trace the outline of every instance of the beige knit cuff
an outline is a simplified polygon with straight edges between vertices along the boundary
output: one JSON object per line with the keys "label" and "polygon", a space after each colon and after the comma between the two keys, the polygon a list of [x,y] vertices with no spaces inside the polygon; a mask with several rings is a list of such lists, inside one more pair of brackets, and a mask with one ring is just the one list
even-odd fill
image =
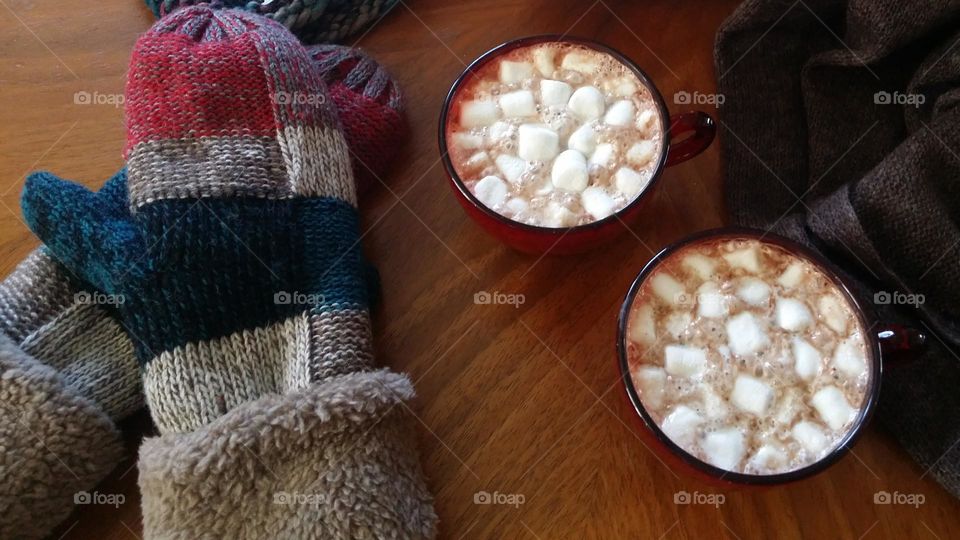
{"label": "beige knit cuff", "polygon": [[237,407],[211,423],[189,433],[173,433],[145,440],[140,451],[139,476],[146,538],[336,538],[349,539],[432,538],[435,534],[436,518],[415,449],[410,414],[404,402],[413,397],[413,387],[406,377],[385,370],[340,375],[295,393],[269,395]]}

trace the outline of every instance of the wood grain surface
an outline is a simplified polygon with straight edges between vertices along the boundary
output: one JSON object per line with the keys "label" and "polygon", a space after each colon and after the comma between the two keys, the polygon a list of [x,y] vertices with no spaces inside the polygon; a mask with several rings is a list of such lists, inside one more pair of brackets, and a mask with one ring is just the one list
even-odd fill
{"label": "wood grain surface", "polygon": [[[673,113],[687,109],[670,99],[677,90],[715,92],[712,52],[713,34],[737,1],[693,2],[528,2],[423,0],[401,4],[358,40],[399,79],[406,94],[411,131],[397,166],[362,204],[364,245],[383,275],[384,303],[374,316],[380,362],[410,374],[417,387],[418,442],[445,538],[960,538],[960,506],[875,423],[853,452],[820,476],[793,485],[756,491],[720,490],[696,482],[663,466],[637,438],[633,416],[624,398],[614,360],[615,316],[630,281],[655,251],[686,234],[723,223],[721,161],[717,143],[700,157],[667,170],[649,210],[620,241],[585,257],[540,258],[514,253],[490,238],[465,216],[449,189],[437,151],[436,125],[443,96],[467,62],[496,44],[522,35],[553,32],[596,38],[634,58],[657,82]],[[138,34],[149,27],[153,15],[137,0],[101,0],[89,3],[0,0],[0,275],[4,275],[38,243],[21,220],[18,199],[26,173],[43,168],[96,187],[122,165],[120,154],[124,134],[122,105],[74,103],[77,91],[108,96],[122,94],[129,53]],[[53,537],[123,539],[142,535],[135,463],[137,441],[151,428],[143,413],[128,422],[129,457],[98,490],[127,496],[120,507],[80,506]],[[482,291],[524,295],[520,306],[474,304],[474,294]],[[922,495],[919,506],[874,504],[876,492]],[[679,492],[722,495],[719,506],[674,504]],[[515,495],[516,506],[474,503],[479,491]]]}

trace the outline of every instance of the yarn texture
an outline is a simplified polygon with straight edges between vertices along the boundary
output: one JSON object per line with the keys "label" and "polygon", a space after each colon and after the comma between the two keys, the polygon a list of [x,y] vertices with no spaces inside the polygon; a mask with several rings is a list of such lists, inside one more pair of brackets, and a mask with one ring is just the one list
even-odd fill
{"label": "yarn texture", "polygon": [[359,32],[382,17],[397,4],[397,0],[145,0],[146,4],[157,17],[162,17],[181,7],[196,5],[208,5],[214,8],[239,8],[267,17],[283,25],[304,42],[309,44],[318,43],[339,42]]}
{"label": "yarn texture", "polygon": [[[116,310],[134,342],[147,404],[161,435],[144,442],[139,460],[145,537],[172,537],[423,538],[435,535],[436,519],[413,444],[406,402],[414,397],[408,378],[375,368],[369,314],[368,266],[361,251],[354,178],[346,139],[317,63],[287,29],[268,19],[242,11],[197,6],[174,10],[138,40],[133,52],[126,91],[127,159],[126,204],[118,206],[102,195],[44,173],[29,176],[21,199],[24,216],[31,228],[66,267],[99,290],[126,299]],[[294,494],[298,504],[284,504],[286,494]],[[301,505],[302,498],[322,503]]]}

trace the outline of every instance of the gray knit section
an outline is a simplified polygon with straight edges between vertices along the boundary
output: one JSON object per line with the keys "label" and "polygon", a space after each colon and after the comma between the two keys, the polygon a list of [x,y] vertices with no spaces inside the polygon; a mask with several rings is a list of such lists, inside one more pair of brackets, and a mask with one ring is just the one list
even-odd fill
{"label": "gray knit section", "polygon": [[99,405],[107,416],[115,420],[123,419],[143,406],[140,378],[132,342],[117,320],[102,306],[86,303],[92,297],[69,283],[65,268],[55,261],[45,248],[39,248],[30,254],[0,285],[0,328],[22,351],[55,370],[71,391]]}
{"label": "gray knit section", "polygon": [[53,319],[68,306],[73,303],[76,290],[70,284],[64,268],[56,262],[45,248],[39,247],[29,254],[0,285],[0,330],[16,343],[22,342],[28,335]]}

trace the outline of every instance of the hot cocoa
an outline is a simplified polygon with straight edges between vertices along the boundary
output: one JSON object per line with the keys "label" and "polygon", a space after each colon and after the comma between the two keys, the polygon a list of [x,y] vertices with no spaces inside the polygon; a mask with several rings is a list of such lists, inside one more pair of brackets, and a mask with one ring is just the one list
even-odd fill
{"label": "hot cocoa", "polygon": [[646,188],[658,166],[663,146],[663,123],[654,96],[631,69],[609,54],[582,45],[566,43],[544,43],[518,48],[498,56],[473,73],[458,92],[450,106],[446,140],[452,166],[469,190],[487,207],[512,220],[541,227],[571,227],[603,219],[624,208]]}
{"label": "hot cocoa", "polygon": [[627,326],[627,355],[633,384],[646,410],[665,435],[688,453],[723,470],[764,476],[797,470],[823,459],[842,442],[859,417],[871,382],[867,339],[855,307],[836,283],[815,264],[775,244],[749,238],[713,238],[686,246],[668,255],[646,277],[633,300]]}

